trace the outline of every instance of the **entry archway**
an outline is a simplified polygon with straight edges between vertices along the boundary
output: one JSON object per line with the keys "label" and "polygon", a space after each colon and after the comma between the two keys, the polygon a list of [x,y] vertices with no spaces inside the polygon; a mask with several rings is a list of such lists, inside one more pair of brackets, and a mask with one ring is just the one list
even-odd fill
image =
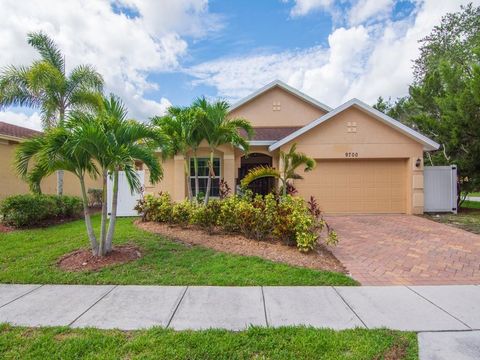
{"label": "entry archway", "polygon": [[[239,170],[238,183],[242,180],[250,170],[259,166],[272,166],[272,157],[266,154],[260,153],[252,153],[247,156],[241,156],[241,165]],[[265,195],[271,192],[274,188],[275,179],[270,177],[258,179],[252,182],[248,187],[254,194],[258,194]]]}

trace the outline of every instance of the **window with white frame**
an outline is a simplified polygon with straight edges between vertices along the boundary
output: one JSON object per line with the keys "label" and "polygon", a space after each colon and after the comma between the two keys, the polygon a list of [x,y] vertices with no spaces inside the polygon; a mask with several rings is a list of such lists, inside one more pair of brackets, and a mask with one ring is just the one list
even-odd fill
{"label": "window with white frame", "polygon": [[[208,166],[209,158],[197,158],[198,162],[199,193],[205,194],[206,192],[209,170]],[[219,188],[221,176],[220,158],[213,158],[213,167],[215,175],[212,179],[211,187],[210,196],[215,197],[219,197]],[[195,189],[195,179],[194,164],[194,160],[192,157],[190,160],[190,179],[193,195],[196,196]]]}

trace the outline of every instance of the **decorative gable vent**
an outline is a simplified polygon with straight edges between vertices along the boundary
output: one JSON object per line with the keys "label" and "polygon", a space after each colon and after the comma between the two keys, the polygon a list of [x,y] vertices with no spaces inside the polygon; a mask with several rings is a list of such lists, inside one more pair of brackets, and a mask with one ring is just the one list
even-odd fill
{"label": "decorative gable vent", "polygon": [[356,133],[357,131],[357,123],[355,122],[347,122],[347,132],[350,133]]}
{"label": "decorative gable vent", "polygon": [[275,111],[280,111],[281,109],[281,103],[278,101],[274,101],[272,105],[272,110]]}

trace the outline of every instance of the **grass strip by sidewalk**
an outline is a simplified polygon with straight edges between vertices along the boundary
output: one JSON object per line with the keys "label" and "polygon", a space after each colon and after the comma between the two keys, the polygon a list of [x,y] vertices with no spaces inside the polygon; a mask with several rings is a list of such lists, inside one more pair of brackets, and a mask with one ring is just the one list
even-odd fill
{"label": "grass strip by sidewalk", "polygon": [[28,328],[0,325],[0,353],[3,359],[63,359],[193,359],[353,359],[357,360],[378,359],[414,360],[418,358],[418,347],[416,333],[383,330],[373,330],[359,329],[338,331],[300,327],[270,328],[253,328],[240,332],[231,332],[222,330],[188,331],[177,332],[160,328],[140,331],[125,332],[114,330],[53,328]]}
{"label": "grass strip by sidewalk", "polygon": [[[80,248],[89,247],[83,220],[76,221],[43,229],[35,229],[0,233],[0,283],[82,284],[197,285],[225,285],[236,286],[261,285],[357,285],[356,281],[341,273],[313,270],[270,261],[255,257],[242,256],[223,253],[197,246],[189,246],[175,242],[157,235],[143,231],[134,226],[132,218],[120,218],[118,222],[114,245],[129,243],[135,244],[142,249],[143,257],[133,262],[113,266],[94,272],[65,272],[57,267],[56,262],[62,256]],[[94,225],[98,230],[100,217],[96,215],[92,217]]]}

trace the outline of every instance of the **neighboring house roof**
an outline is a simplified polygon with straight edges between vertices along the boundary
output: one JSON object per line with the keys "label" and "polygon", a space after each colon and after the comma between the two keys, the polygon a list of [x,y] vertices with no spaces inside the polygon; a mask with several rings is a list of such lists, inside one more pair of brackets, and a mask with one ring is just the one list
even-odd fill
{"label": "neighboring house roof", "polygon": [[286,91],[320,109],[327,112],[333,109],[332,108],[322,103],[298,90],[279,80],[275,80],[249,95],[245,97],[230,107],[230,111],[232,111],[255,98],[258,96],[275,87],[279,87]]}
{"label": "neighboring house roof", "polygon": [[394,119],[379,111],[359,100],[354,98],[355,99],[350,100],[331,111],[294,132],[288,135],[282,139],[269,146],[269,151],[273,151],[303,134],[333,117],[351,107],[355,107],[371,115],[385,124],[399,131],[409,137],[423,144],[425,150],[437,150],[440,145],[434,141]]}
{"label": "neighboring house roof", "polygon": [[41,132],[31,129],[11,124],[0,121],[0,137],[15,140],[30,138],[37,135],[41,135]]}

